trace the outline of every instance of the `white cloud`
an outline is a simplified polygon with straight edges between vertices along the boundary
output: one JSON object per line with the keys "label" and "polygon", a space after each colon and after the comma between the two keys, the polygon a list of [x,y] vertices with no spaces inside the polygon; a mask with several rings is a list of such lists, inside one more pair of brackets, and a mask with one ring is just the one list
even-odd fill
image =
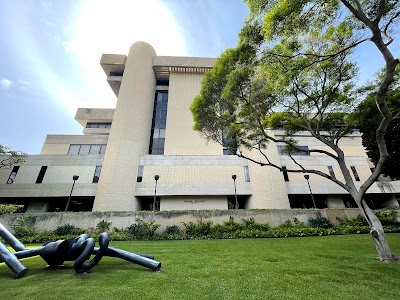
{"label": "white cloud", "polygon": [[10,87],[13,83],[13,82],[5,78],[2,78],[0,81],[0,85],[2,88],[3,89],[9,89]]}

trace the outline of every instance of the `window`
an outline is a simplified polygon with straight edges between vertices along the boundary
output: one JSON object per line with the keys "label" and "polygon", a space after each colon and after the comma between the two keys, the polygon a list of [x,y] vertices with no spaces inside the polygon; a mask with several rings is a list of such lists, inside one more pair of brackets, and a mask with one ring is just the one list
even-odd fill
{"label": "window", "polygon": [[250,177],[249,170],[248,166],[244,166],[243,169],[244,167],[244,172],[245,182],[250,182]]}
{"label": "window", "polygon": [[328,167],[328,171],[329,171],[331,177],[335,179],[336,179],[334,171],[332,166],[326,166]]}
{"label": "window", "polygon": [[20,167],[21,166],[14,166],[8,179],[6,183],[8,184],[12,184],[14,181]]}
{"label": "window", "polygon": [[94,145],[88,144],[71,144],[69,149],[68,151],[68,155],[89,155],[104,154],[106,149],[106,145],[104,144],[92,144]]}
{"label": "window", "polygon": [[153,113],[152,126],[150,140],[149,150],[149,154],[160,155],[164,154],[165,136],[166,121],[167,117],[168,97],[168,91],[157,91],[155,97]]}
{"label": "window", "polygon": [[101,123],[97,123],[89,122],[86,124],[86,128],[111,128],[111,123],[107,122]]}
{"label": "window", "polygon": [[[291,155],[294,156],[294,155],[301,156],[306,156],[310,155],[309,149],[308,146],[296,146],[299,150],[300,151],[295,151],[291,152]],[[286,146],[281,145],[277,145],[278,149],[279,155],[287,155],[289,154],[285,151]]]}
{"label": "window", "polygon": [[68,153],[70,155],[75,155],[79,154],[80,145],[72,144],[71,143]]}
{"label": "window", "polygon": [[351,169],[353,173],[354,177],[356,181],[360,181],[360,179],[356,169],[355,166],[351,166]]}
{"label": "window", "polygon": [[96,166],[94,174],[92,183],[98,183],[102,167],[103,166],[99,165],[97,166]]}
{"label": "window", "polygon": [[139,165],[138,167],[137,178],[137,182],[142,182],[143,173],[144,167],[143,165]]}
{"label": "window", "polygon": [[284,180],[288,182],[289,180],[288,174],[286,166],[282,166],[282,169]]}
{"label": "window", "polygon": [[[223,145],[223,155],[236,155],[237,148],[237,144],[235,138],[231,137],[228,137],[225,133],[222,139]],[[233,147],[236,147],[236,149],[233,149],[232,151],[229,149]]]}
{"label": "window", "polygon": [[89,153],[92,154],[100,154],[101,145],[91,145]]}
{"label": "window", "polygon": [[38,176],[36,182],[38,184],[42,183],[44,177],[48,167],[46,166],[42,166],[41,168]]}

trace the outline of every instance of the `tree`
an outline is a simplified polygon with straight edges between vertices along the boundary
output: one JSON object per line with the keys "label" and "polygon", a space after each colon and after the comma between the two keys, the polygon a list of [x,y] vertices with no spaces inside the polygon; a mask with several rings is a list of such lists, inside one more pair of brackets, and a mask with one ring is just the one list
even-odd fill
{"label": "tree", "polygon": [[[379,150],[374,135],[378,127],[381,120],[379,111],[375,103],[374,94],[369,94],[365,100],[360,104],[357,110],[356,115],[362,137],[362,141],[363,145],[366,149],[367,155],[375,165],[379,160]],[[399,133],[400,131],[400,119],[397,118],[392,120],[387,129],[385,137],[389,156],[386,160],[383,166],[382,173],[386,176],[390,176],[391,179],[396,180],[400,179],[400,137]],[[388,94],[387,101],[393,111],[400,111],[400,103],[396,102],[400,97],[400,90],[393,91]]]}
{"label": "tree", "polygon": [[0,145],[0,169],[3,168],[10,168],[15,164],[20,164],[26,161],[27,156],[24,152],[10,150],[10,148],[2,145]]}
{"label": "tree", "polygon": [[[284,171],[316,174],[334,182],[349,192],[371,227],[371,234],[381,261],[392,261],[398,259],[391,252],[381,223],[365,202],[364,195],[380,174],[388,154],[385,139],[385,134],[389,124],[395,117],[386,100],[387,93],[394,80],[394,72],[399,61],[393,57],[389,47],[393,40],[391,34],[400,15],[400,5],[398,1],[316,0],[245,0],[250,10],[249,15],[239,34],[239,42],[235,48],[226,50],[220,57],[212,70],[205,74],[200,93],[193,102],[191,109],[195,123],[194,128],[208,139],[223,143],[228,140],[230,149],[240,148],[239,155],[262,166],[269,166],[282,170],[281,166],[271,161],[265,150],[270,142],[286,144],[286,150],[296,167]],[[355,126],[354,118],[348,113],[353,111],[357,103],[353,80],[357,71],[351,55],[355,47],[360,47],[367,41],[372,42],[385,59],[384,75],[374,95],[381,118],[376,134],[379,156],[375,169],[366,181],[358,189],[347,166],[340,142]],[[295,133],[306,130],[325,145],[320,149],[313,149],[308,152],[327,156],[335,160],[343,175],[344,182],[321,171],[302,166],[291,153],[303,150],[296,144]],[[277,140],[269,129],[284,126],[285,136]],[[251,155],[256,151],[262,155],[263,160],[256,159]]]}

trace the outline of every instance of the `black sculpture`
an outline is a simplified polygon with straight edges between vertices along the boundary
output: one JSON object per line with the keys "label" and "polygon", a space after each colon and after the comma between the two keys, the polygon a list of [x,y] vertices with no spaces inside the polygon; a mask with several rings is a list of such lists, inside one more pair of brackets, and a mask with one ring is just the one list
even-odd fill
{"label": "black sculpture", "polygon": [[[67,240],[60,240],[53,242],[46,243],[43,247],[32,249],[26,249],[24,245],[0,223],[0,236],[17,252],[11,253],[4,244],[0,240],[0,263],[4,262],[11,270],[15,274],[15,278],[20,278],[24,276],[28,270],[19,260],[20,259],[40,255],[46,261],[49,266],[53,267],[61,265],[66,261],[75,261],[73,266],[76,273],[82,273],[87,272],[98,264],[103,256],[117,257],[140,265],[155,271],[159,271],[161,267],[161,263],[154,260],[154,256],[147,254],[143,254],[128,252],[117,248],[109,247],[109,237],[106,232],[102,233],[99,238],[99,242],[100,248],[95,248],[95,240],[86,233],[76,238],[72,238]],[[87,262],[91,255],[94,255],[94,258]]]}

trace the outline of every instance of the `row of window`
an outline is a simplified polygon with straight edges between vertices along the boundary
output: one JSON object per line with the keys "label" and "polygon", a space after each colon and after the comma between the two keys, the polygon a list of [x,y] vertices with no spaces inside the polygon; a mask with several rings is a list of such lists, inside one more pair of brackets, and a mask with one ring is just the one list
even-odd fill
{"label": "row of window", "polygon": [[[144,165],[139,165],[138,167],[137,178],[137,182],[142,182],[143,178]],[[250,182],[250,175],[248,166],[244,166],[244,176],[245,182]]]}
{"label": "row of window", "polygon": [[[292,152],[291,151],[291,155],[302,156],[309,156],[310,154],[308,146],[296,146],[299,150],[300,151]],[[277,147],[279,155],[289,155],[287,154],[289,153],[285,152],[286,146],[278,145]]]}
{"label": "row of window", "polygon": [[[288,172],[286,166],[282,166],[282,170],[283,176],[285,181],[289,181],[289,177]],[[360,181],[360,179],[357,171],[355,166],[350,166],[351,170],[356,181]],[[327,166],[329,173],[332,178],[336,178],[334,171],[332,166]]]}
{"label": "row of window", "polygon": [[149,150],[149,154],[158,155],[164,155],[165,135],[166,121],[167,117],[168,97],[168,91],[157,91],[155,95],[153,114],[150,139]]}
{"label": "row of window", "polygon": [[68,151],[68,155],[87,155],[104,154],[106,150],[106,144],[71,144]]}
{"label": "row of window", "polygon": [[[8,179],[6,183],[8,184],[12,184],[14,181],[20,168],[20,166],[14,166]],[[35,183],[37,184],[41,184],[42,183],[47,170],[48,166],[42,166],[40,170],[37,178]],[[99,179],[102,167],[103,166],[99,165],[95,167],[95,170],[92,182],[95,183],[97,183]]]}
{"label": "row of window", "polygon": [[86,124],[86,128],[111,128],[111,123],[95,123],[89,122]]}

